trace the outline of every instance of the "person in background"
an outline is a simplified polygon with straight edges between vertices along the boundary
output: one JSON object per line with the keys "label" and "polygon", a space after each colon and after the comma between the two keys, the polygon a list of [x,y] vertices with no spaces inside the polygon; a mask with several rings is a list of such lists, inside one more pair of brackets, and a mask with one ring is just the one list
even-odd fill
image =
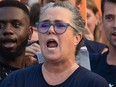
{"label": "person in background", "polygon": [[[87,7],[86,10],[87,8],[86,14],[87,12],[87,17],[86,22],[87,20],[86,25],[85,34],[84,45],[85,46],[86,46],[90,56],[90,54],[98,53],[101,53],[102,54],[108,50],[108,46],[104,44],[99,41],[101,37],[100,34],[100,25],[101,27],[100,22],[100,18],[102,17],[100,17],[98,9],[94,1],[95,0],[87,0],[86,3]],[[92,39],[89,39],[90,38]]]}
{"label": "person in background", "polygon": [[38,34],[36,26],[36,23],[38,20],[40,12],[40,4],[38,3],[34,3],[30,8],[30,24],[32,28],[33,32],[33,33],[30,40],[28,42],[26,49],[25,55],[28,59],[27,62],[28,60],[28,64],[29,66],[34,64],[38,63],[37,55],[35,55],[39,52],[40,52],[39,40],[38,39]]}
{"label": "person in background", "polygon": [[41,49],[42,54],[45,60],[43,64],[38,64],[34,66],[14,72],[15,73],[10,74],[10,76],[6,78],[0,86],[3,87],[10,87],[8,86],[17,87],[64,87],[108,87],[108,85],[106,81],[103,78],[96,74],[78,65],[75,60],[75,56],[78,52],[82,44],[83,40],[83,34],[84,26],[85,26],[81,16],[80,15],[79,11],[71,4],[68,2],[58,2],[56,3],[50,3],[45,5],[41,11],[37,26],[39,34],[39,41]]}
{"label": "person in background", "polygon": [[28,0],[27,2],[30,7],[32,7],[33,4],[38,3],[40,3],[38,2],[42,0]]}
{"label": "person in background", "polygon": [[37,29],[35,23],[38,22],[38,17],[40,16],[38,16],[40,13],[40,7],[39,3],[34,3],[30,8],[30,23],[32,27],[33,31],[33,33],[31,39],[32,43],[34,41],[38,41],[38,34]]}
{"label": "person in background", "polygon": [[96,73],[100,75],[106,79],[109,84],[109,87],[116,87],[116,0],[102,0],[101,3],[102,16],[102,26],[105,32],[107,39],[109,42],[109,50],[103,54],[101,55],[102,54],[97,55],[93,55],[89,58],[91,58],[91,70]]}
{"label": "person in background", "polygon": [[78,11],[79,9],[79,12],[82,5],[82,0],[75,0],[75,5]]}
{"label": "person in background", "polygon": [[32,33],[32,28],[31,30],[30,26],[29,11],[26,6],[22,3],[17,1],[1,1],[0,4],[0,83],[1,83],[3,79],[7,76],[13,71],[24,68],[28,65],[26,65],[25,55],[25,51],[26,45],[28,41],[28,38],[29,40]]}
{"label": "person in background", "polygon": [[39,40],[38,39],[38,34],[37,30],[36,25],[35,25],[38,20],[40,12],[40,7],[39,3],[34,3],[30,8],[30,25],[32,26],[33,32],[31,39],[29,40],[26,48],[26,53],[25,54],[27,58],[28,56],[30,60],[27,61],[30,62],[31,60],[31,59],[35,61],[36,63],[37,59],[37,56],[35,55],[39,52],[40,52]]}
{"label": "person in background", "polygon": [[[96,5],[94,1],[95,0],[87,0],[87,26],[92,34],[94,38],[94,41],[98,41],[99,43],[100,38],[101,34],[100,36],[100,14]],[[99,35],[98,36],[98,34],[99,34]]]}
{"label": "person in background", "polygon": [[34,42],[38,41],[38,34],[36,26],[36,22],[38,22],[38,20],[40,12],[40,4],[38,3],[34,3],[30,8],[30,25],[31,25],[33,30],[33,34],[30,41]]}

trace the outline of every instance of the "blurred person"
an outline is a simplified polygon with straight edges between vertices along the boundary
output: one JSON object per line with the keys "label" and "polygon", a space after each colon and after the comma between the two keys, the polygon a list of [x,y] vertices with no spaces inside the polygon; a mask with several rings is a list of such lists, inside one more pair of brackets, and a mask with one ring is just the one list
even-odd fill
{"label": "blurred person", "polygon": [[100,37],[101,38],[100,34],[99,30],[100,32],[100,17],[99,12],[95,3],[94,0],[88,0],[86,1],[87,9],[87,13],[86,11],[87,15],[87,19],[86,20],[85,19],[86,23],[85,29],[86,27],[85,31],[85,35],[84,46],[86,46],[89,52],[89,54],[97,53],[101,53],[102,54],[108,50],[108,47],[104,44],[99,42]]}
{"label": "blurred person", "polygon": [[[99,42],[100,36],[101,36],[100,33],[101,35],[100,30],[100,26],[99,28],[100,24],[100,14],[96,5],[94,1],[95,0],[87,0],[87,27],[89,28],[90,32],[90,34],[91,32],[94,38],[94,40]],[[98,35],[98,33],[99,33],[99,34]]]}
{"label": "blurred person", "polygon": [[17,1],[1,1],[0,4],[0,84],[1,82],[1,81],[13,71],[24,68],[28,65],[26,65],[25,55],[25,51],[26,45],[28,41],[28,38],[29,40],[32,33],[32,28],[31,30],[30,26],[29,11],[26,6],[22,3]]}
{"label": "blurred person", "polygon": [[30,7],[34,4],[37,3],[39,3],[39,0],[28,0],[28,2],[27,2]]}
{"label": "blurred person", "polygon": [[82,0],[75,0],[75,4],[77,5],[75,5],[78,10],[80,11],[80,9],[82,5]]}
{"label": "blurred person", "polygon": [[35,24],[38,20],[38,19],[40,12],[40,7],[39,3],[34,3],[30,8],[30,23],[32,27],[33,31],[32,38],[31,36],[31,41],[38,41],[38,34],[37,29],[35,25]]}
{"label": "blurred person", "polygon": [[[94,37],[89,28],[87,25],[86,20],[85,21],[86,24],[85,25],[86,30],[85,28],[85,33],[84,46],[86,46],[89,53],[90,54],[97,53],[101,53],[101,54],[107,51],[108,49],[108,47],[106,45],[94,40]],[[97,9],[98,8],[92,5],[96,5],[95,4],[92,0],[88,0],[86,1],[87,3],[87,8],[91,9],[93,13],[94,11],[96,14],[96,19],[95,17],[96,20],[100,19],[99,13]],[[82,0],[74,0],[76,1],[76,6],[77,10],[80,9],[78,10],[82,10],[81,7],[83,4]],[[98,29],[95,30],[99,33],[99,31],[97,31]],[[99,25],[99,20],[98,23]],[[96,36],[95,37],[96,39]]]}
{"label": "blurred person", "polygon": [[109,87],[116,87],[116,69],[115,71],[116,67],[116,0],[102,0],[101,3],[102,16],[102,26],[105,32],[107,39],[109,42],[109,50],[103,54],[101,55],[102,54],[97,55],[93,55],[89,58],[91,58],[91,70],[96,73],[100,75],[106,79],[109,84]]}
{"label": "blurred person", "polygon": [[24,54],[28,57],[29,57],[33,58],[37,60],[36,54],[39,52],[40,52],[40,48],[38,38],[38,34],[37,29],[35,25],[36,22],[38,21],[40,12],[40,7],[39,3],[37,3],[33,4],[30,8],[30,24],[32,27],[31,28],[33,29],[33,33],[30,40],[29,39],[26,49],[26,53]]}
{"label": "blurred person", "polygon": [[37,29],[35,25],[35,24],[38,20],[38,19],[40,12],[40,7],[39,3],[34,3],[30,8],[30,25],[33,31],[33,33],[30,40],[29,40],[27,45],[25,54],[27,59],[28,63],[29,66],[34,64],[38,63],[37,56],[36,54],[39,52],[40,52],[40,48],[38,38],[38,34]]}
{"label": "blurred person", "polygon": [[56,3],[50,3],[46,5],[45,6],[41,11],[39,20],[37,26],[39,34],[39,41],[41,49],[42,54],[45,60],[43,64],[39,64],[29,68],[20,70],[13,73],[3,81],[3,82],[0,86],[3,87],[10,87],[8,86],[15,87],[91,87],[108,87],[108,85],[106,81],[103,78],[96,74],[78,65],[75,60],[75,56],[78,52],[82,44],[83,40],[83,35],[84,23],[81,16],[80,15],[78,10],[72,5],[68,2],[58,2]]}

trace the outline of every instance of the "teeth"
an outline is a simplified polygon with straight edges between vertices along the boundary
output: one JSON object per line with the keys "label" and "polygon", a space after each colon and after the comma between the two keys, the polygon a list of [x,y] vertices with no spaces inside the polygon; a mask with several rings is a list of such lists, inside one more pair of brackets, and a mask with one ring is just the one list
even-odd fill
{"label": "teeth", "polygon": [[48,46],[48,50],[55,50],[56,48],[57,47],[53,48],[49,48]]}
{"label": "teeth", "polygon": [[4,47],[9,48],[14,47],[16,43],[8,42],[10,43],[3,43]]}
{"label": "teeth", "polygon": [[54,40],[49,40],[47,43],[47,47],[50,48],[56,48],[58,45],[56,41]]}
{"label": "teeth", "polygon": [[116,35],[116,33],[112,33],[112,35]]}

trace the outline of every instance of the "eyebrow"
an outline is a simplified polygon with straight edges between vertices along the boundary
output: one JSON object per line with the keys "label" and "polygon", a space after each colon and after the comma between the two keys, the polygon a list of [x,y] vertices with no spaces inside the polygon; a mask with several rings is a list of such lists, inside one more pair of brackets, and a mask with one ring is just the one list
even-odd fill
{"label": "eyebrow", "polygon": [[104,16],[115,16],[112,14],[107,14]]}
{"label": "eyebrow", "polygon": [[0,23],[7,24],[9,21],[9,23],[18,22],[21,24],[21,20],[14,19],[12,20],[0,20]]}

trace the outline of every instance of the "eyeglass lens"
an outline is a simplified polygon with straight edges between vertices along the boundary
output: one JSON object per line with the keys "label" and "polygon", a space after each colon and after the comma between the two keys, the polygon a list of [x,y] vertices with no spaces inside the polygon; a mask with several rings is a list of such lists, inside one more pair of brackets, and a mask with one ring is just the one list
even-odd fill
{"label": "eyeglass lens", "polygon": [[38,27],[39,32],[42,33],[47,33],[52,25],[53,27],[55,31],[55,32],[60,34],[64,33],[69,25],[68,23],[56,22],[58,23],[51,24],[47,22],[40,22],[37,27]]}

